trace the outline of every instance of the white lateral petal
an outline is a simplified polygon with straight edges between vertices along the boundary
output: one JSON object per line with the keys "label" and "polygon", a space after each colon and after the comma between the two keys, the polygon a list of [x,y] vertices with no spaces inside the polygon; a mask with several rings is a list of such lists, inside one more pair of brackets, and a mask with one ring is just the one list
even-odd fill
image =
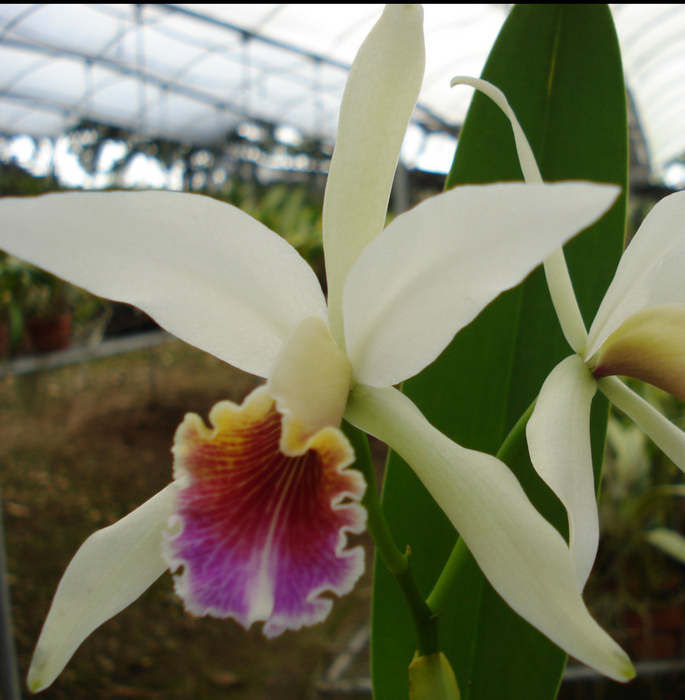
{"label": "white lateral petal", "polygon": [[343,298],[346,347],[357,381],[377,387],[394,385],[417,373],[436,358],[458,331],[472,321],[482,309],[503,291],[521,282],[541,261],[575,234],[596,220],[613,202],[619,191],[617,187],[584,183],[565,183],[545,185],[505,184],[459,187],[428,200],[395,220],[362,252],[348,275]]}
{"label": "white lateral petal", "polygon": [[650,212],[621,258],[617,271],[600,307],[590,330],[588,348],[585,357],[589,358],[596,352],[607,337],[617,329],[626,318],[648,305],[685,302],[685,277],[682,265],[685,248],[685,192],[680,192],[662,199]]}
{"label": "white lateral petal", "polygon": [[685,432],[672,423],[648,403],[615,377],[606,377],[598,380],[599,389],[605,394],[610,401],[633,420],[651,439],[681,470],[685,472]]}
{"label": "white lateral petal", "polygon": [[389,4],[363,43],[354,61],[348,78],[341,105],[336,143],[327,182],[323,212],[323,231],[332,333],[341,348],[343,339],[341,300],[344,281],[349,269],[361,251],[384,228],[389,197],[400,150],[408,124],[417,101],[423,78],[425,59],[423,28],[423,10],[420,5]]}
{"label": "white lateral petal", "polygon": [[385,441],[411,466],[462,536],[490,583],[513,609],[567,652],[611,678],[626,681],[635,673],[627,656],[590,616],[580,596],[568,547],[559,533],[535,510],[511,471],[495,457],[462,448],[433,428],[409,399],[393,388],[378,389],[357,385],[351,394],[346,416],[351,423]]}
{"label": "white lateral petal", "polygon": [[570,535],[570,548],[581,593],[595,561],[599,538],[599,524],[594,482],[589,423],[591,403],[597,389],[597,384],[584,362],[575,354],[560,363],[548,377],[542,387],[533,413],[528,423],[526,432],[531,460],[537,472],[559,498],[567,510]]}
{"label": "white lateral petal", "polygon": [[100,296],[137,305],[180,338],[244,370],[266,376],[288,336],[300,319],[308,314],[326,318],[325,303],[316,276],[299,254],[284,240],[237,208],[204,196],[157,191],[149,192],[68,193],[31,198],[0,200],[0,247]]}
{"label": "white lateral petal", "polygon": [[120,521],[91,535],[80,548],[68,566],[60,582],[36,647],[28,676],[28,684],[32,692],[37,692],[50,685],[59,674],[82,642],[99,626],[122,610],[139,597],[168,567],[162,559],[162,534],[172,510],[178,484],[174,482]]}

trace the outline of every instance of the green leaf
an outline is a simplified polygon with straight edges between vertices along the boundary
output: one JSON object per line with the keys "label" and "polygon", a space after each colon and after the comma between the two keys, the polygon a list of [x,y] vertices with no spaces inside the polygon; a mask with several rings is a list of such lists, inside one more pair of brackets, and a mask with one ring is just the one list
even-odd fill
{"label": "green leaf", "polygon": [[[545,180],[583,179],[620,184],[625,193],[608,215],[565,247],[567,258],[585,322],[591,323],[623,249],[628,159],[625,96],[618,44],[608,5],[516,5],[504,26],[481,76],[504,90],[530,141]],[[571,351],[560,332],[541,270],[536,271],[519,287],[500,296],[459,336],[434,364],[402,387],[435,426],[460,444],[493,454],[538,392],[549,371]],[[566,659],[565,654],[509,609],[487,582],[471,558],[440,621],[442,647],[456,673],[463,700],[554,699]],[[384,506],[398,545],[411,547],[413,570],[421,590],[428,595],[455,541],[456,533],[417,479],[397,455],[391,453],[384,488]],[[372,670],[375,700],[403,700],[407,698],[407,670],[416,645],[411,621],[393,577],[377,561],[374,588],[372,651]],[[490,100],[477,94],[464,124],[448,186],[522,179],[509,123]],[[565,536],[567,529],[566,511],[534,471],[525,449],[510,463],[534,504]],[[597,478],[601,469],[608,405],[601,397],[594,402],[592,420],[593,452]]]}

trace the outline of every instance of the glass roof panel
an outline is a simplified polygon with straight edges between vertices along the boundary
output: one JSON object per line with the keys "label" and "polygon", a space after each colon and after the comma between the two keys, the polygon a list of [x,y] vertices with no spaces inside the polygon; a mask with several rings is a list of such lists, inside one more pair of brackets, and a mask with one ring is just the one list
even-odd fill
{"label": "glass roof panel", "polygon": [[[294,126],[303,136],[326,140],[334,139],[340,100],[348,68],[362,40],[381,12],[383,5],[339,4],[303,5],[263,4],[219,4],[147,5],[122,4],[68,5],[10,4],[0,5],[0,135],[25,134],[54,137],[85,119],[197,145],[219,143],[245,119]],[[622,46],[627,79],[645,137],[652,165],[657,172],[685,150],[685,5],[612,5]],[[428,129],[428,136],[411,138],[430,149],[431,132],[460,125],[471,97],[470,90],[449,90],[449,79],[456,74],[478,75],[510,6],[502,4],[426,4],[427,71],[416,119]]]}

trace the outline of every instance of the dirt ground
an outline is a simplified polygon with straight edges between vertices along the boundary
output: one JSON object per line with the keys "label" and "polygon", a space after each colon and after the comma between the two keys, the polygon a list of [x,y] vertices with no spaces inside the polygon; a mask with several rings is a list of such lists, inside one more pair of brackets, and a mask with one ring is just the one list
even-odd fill
{"label": "dirt ground", "polygon": [[[216,400],[241,400],[255,384],[254,379],[178,341],[158,348],[37,374],[0,380],[0,483],[5,520],[13,612],[21,671],[25,678],[34,645],[61,574],[81,543],[95,530],[111,524],[148,499],[169,482],[172,470],[171,448],[174,432],[186,412],[196,412],[205,417]],[[87,639],[54,685],[39,696],[46,700],[100,698],[182,699],[295,700],[318,697],[316,685],[338,652],[368,619],[371,585],[368,539],[358,538],[367,547],[367,572],[351,594],[337,601],[329,618],[322,624],[266,641],[257,625],[247,631],[231,620],[197,619],[185,613],[166,573],[145,595]]]}

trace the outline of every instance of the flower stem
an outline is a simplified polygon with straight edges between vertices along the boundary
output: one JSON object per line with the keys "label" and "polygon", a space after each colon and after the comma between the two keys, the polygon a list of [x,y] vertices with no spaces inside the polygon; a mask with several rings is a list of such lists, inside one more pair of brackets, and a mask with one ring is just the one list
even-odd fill
{"label": "flower stem", "polygon": [[456,583],[460,578],[464,567],[466,563],[471,557],[470,551],[460,536],[458,538],[447,562],[426,602],[428,606],[434,615],[438,615],[443,609]]}
{"label": "flower stem", "polygon": [[[443,609],[463,571],[464,567],[471,556],[468,548],[461,537],[457,541],[443,570],[426,602],[433,615],[438,615]],[[525,439],[525,429],[534,409],[536,398],[522,415],[504,440],[496,456],[506,464],[520,449]]]}
{"label": "flower stem", "polygon": [[390,531],[389,526],[383,512],[376,485],[375,475],[368,442],[366,434],[346,421],[343,421],[342,430],[349,440],[355,452],[356,461],[353,467],[363,473],[367,486],[366,491],[361,503],[367,510],[367,527],[374,541],[376,547],[381,557],[388,568],[395,576],[400,576],[406,573],[409,567],[409,558],[399,550]]}
{"label": "flower stem", "polygon": [[418,656],[426,656],[440,652],[438,637],[438,619],[433,613],[420,592],[409,566],[404,573],[395,576],[409,607],[417,634],[417,646]]}
{"label": "flower stem", "polygon": [[409,608],[416,629],[418,653],[422,656],[438,653],[439,649],[438,643],[437,620],[424,599],[411,571],[409,551],[404,555],[396,545],[383,511],[377,491],[374,470],[366,434],[343,420],[342,429],[354,448],[356,457],[354,467],[364,475],[367,487],[362,503],[368,512],[367,526],[382,559],[397,581]]}

